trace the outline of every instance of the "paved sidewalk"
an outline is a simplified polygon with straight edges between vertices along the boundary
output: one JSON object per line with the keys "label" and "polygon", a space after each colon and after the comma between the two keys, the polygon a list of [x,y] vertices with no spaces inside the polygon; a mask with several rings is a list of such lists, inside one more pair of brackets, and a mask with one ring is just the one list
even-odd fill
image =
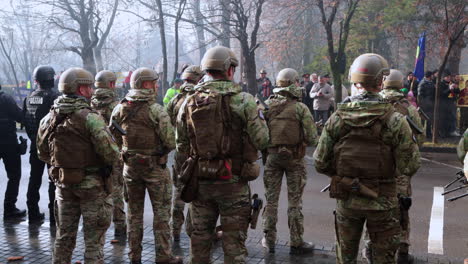
{"label": "paved sidewalk", "polygon": [[[51,263],[52,250],[55,234],[55,227],[50,228],[48,221],[41,225],[33,225],[29,226],[27,221],[19,222],[6,222],[0,221],[0,264],[7,263],[23,264],[30,263],[40,264],[45,263]],[[316,245],[315,253],[307,256],[293,256],[289,255],[289,246],[287,241],[277,240],[276,253],[271,255],[265,251],[261,245],[261,232],[250,230],[247,244],[249,255],[247,262],[249,264],[258,264],[262,263],[275,264],[303,264],[308,263],[315,264],[331,264],[336,262],[333,248]],[[122,263],[130,263],[127,256],[128,248],[126,243],[119,243],[111,244],[110,242],[113,238],[113,227],[111,226],[108,231],[104,250],[105,258],[105,263],[119,264]],[[155,259],[153,234],[151,226],[146,226],[144,231],[142,263],[154,263]],[[175,255],[184,256],[184,263],[188,263],[189,247],[189,240],[187,236],[183,234],[179,243],[173,245]],[[72,263],[84,263],[83,256],[84,248],[83,233],[80,226],[77,242],[72,261]],[[221,242],[217,242],[213,247],[212,259],[214,264],[223,264],[223,254]],[[413,263],[460,263],[453,261],[438,259],[419,258]],[[24,260],[12,261],[8,261],[7,258],[12,256],[23,256]]]}

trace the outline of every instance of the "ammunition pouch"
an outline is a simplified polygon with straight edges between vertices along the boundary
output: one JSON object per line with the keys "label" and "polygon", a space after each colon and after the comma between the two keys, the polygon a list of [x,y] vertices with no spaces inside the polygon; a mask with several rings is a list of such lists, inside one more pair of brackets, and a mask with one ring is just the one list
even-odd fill
{"label": "ammunition pouch", "polygon": [[263,206],[263,200],[259,198],[258,199],[258,194],[254,194],[252,197],[251,211],[250,220],[250,225],[251,229],[256,229],[257,224],[259,215],[260,215],[260,212]]}
{"label": "ammunition pouch", "polygon": [[341,177],[337,176],[332,176],[331,179],[330,189],[329,194],[330,198],[332,198],[342,200],[347,200],[349,197],[349,192],[341,182]]}
{"label": "ammunition pouch", "polygon": [[244,162],[242,166],[242,169],[240,175],[240,179],[247,181],[253,181],[257,179],[259,177],[260,173],[260,166],[255,162]]}
{"label": "ammunition pouch", "polygon": [[303,143],[296,146],[286,145],[284,145],[268,148],[268,154],[277,154],[281,156],[286,159],[300,159],[304,157],[306,152],[306,144]]}
{"label": "ammunition pouch", "polygon": [[160,156],[158,155],[147,155],[136,153],[131,153],[125,152],[122,154],[122,158],[126,165],[142,172],[147,173],[151,172],[155,167],[155,165],[159,165],[160,166],[164,169],[166,168],[167,159],[168,159],[167,155]]}

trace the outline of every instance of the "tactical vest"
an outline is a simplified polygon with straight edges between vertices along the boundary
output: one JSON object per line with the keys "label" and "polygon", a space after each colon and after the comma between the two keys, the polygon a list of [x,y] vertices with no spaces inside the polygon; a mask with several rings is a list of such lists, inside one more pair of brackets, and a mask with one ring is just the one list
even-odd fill
{"label": "tactical vest", "polygon": [[25,100],[25,109],[22,110],[25,112],[25,125],[26,131],[30,139],[35,140],[37,133],[40,121],[50,110],[52,106],[54,101],[58,95],[54,91],[50,90],[34,90]]}
{"label": "tactical vest", "polygon": [[91,135],[86,126],[87,116],[91,113],[96,113],[89,108],[84,108],[67,115],[59,117],[59,114],[52,110],[51,113],[51,127],[48,128],[53,131],[47,132],[49,147],[52,154],[51,163],[54,167],[70,169],[83,169],[89,167],[102,167],[105,165],[101,158],[98,156],[90,139]]}
{"label": "tactical vest", "polygon": [[130,102],[125,100],[122,103],[122,117],[120,125],[128,133],[122,137],[123,141],[123,146],[129,150],[137,152],[144,152],[140,154],[153,155],[157,155],[162,153],[161,149],[162,145],[159,135],[150,117],[150,109],[151,103],[135,101]]}
{"label": "tactical vest", "polygon": [[185,93],[180,93],[176,95],[176,97],[172,100],[174,101],[173,114],[171,117],[171,123],[175,126],[178,114],[178,113],[182,105],[187,94]]}
{"label": "tactical vest", "polygon": [[[212,91],[207,95],[202,95],[202,92],[197,92],[187,103],[186,111],[188,134],[190,139],[191,149],[191,156],[195,156],[199,158],[199,163],[204,162],[214,164],[219,164],[220,168],[224,166],[223,161],[228,161],[232,162],[232,173],[240,176],[242,168],[244,162],[254,162],[258,159],[257,151],[251,142],[245,130],[245,125],[241,118],[232,114],[230,105],[231,95],[227,94],[222,94]],[[213,165],[215,170],[219,169],[217,165]]]}
{"label": "tactical vest", "polygon": [[[379,196],[388,197],[392,197],[396,194],[395,185],[396,167],[392,147],[383,142],[382,137],[382,131],[393,112],[392,110],[383,115],[368,126],[364,127],[352,127],[346,124],[341,129],[339,136],[340,139],[334,147],[334,160],[337,175],[341,177],[356,178],[367,187],[376,192]],[[340,111],[338,110],[336,115],[340,116]]]}
{"label": "tactical vest", "polygon": [[287,101],[289,100],[281,101],[277,101],[275,100],[269,107],[266,117],[270,133],[270,137],[271,143],[275,146],[296,146],[303,142],[303,135],[301,123],[296,116],[296,101]]}

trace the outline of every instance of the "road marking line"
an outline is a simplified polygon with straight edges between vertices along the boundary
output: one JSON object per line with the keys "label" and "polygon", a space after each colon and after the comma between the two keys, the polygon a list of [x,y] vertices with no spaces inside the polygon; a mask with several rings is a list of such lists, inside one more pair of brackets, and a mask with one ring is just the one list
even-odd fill
{"label": "road marking line", "polygon": [[428,241],[428,253],[434,254],[438,254],[443,255],[443,238],[444,216],[444,198],[442,195],[444,188],[442,187],[434,187],[433,202],[430,221]]}
{"label": "road marking line", "polygon": [[436,161],[425,158],[422,158],[421,156],[421,160],[428,161],[428,162],[432,162],[432,163],[440,165],[445,166],[459,170],[463,170],[461,169],[463,168],[452,165]]}

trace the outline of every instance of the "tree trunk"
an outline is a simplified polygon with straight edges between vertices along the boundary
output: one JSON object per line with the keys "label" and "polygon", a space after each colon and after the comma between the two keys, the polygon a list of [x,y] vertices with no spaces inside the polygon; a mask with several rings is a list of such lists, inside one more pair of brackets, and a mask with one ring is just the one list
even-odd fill
{"label": "tree trunk", "polygon": [[168,69],[167,50],[167,46],[165,33],[164,12],[163,14],[162,4],[161,0],[156,0],[158,7],[158,23],[160,36],[161,40],[161,44],[163,56],[163,65],[162,86],[162,96],[164,96],[168,87],[167,86],[167,73]]}
{"label": "tree trunk", "polygon": [[305,33],[303,45],[303,54],[302,67],[304,71],[305,67],[311,63],[311,56],[314,47],[312,43],[312,36],[313,16],[312,10],[313,9],[309,8],[305,11]]}
{"label": "tree trunk", "polygon": [[456,42],[453,47],[451,53],[448,58],[447,63],[446,69],[447,69],[453,74],[460,74],[459,70],[462,53],[462,51],[467,45],[466,41],[462,35]]}
{"label": "tree trunk", "polygon": [[201,25],[195,25],[197,37],[199,54],[199,61],[201,61],[203,57],[203,56],[206,52],[206,46],[205,33],[203,27],[204,23],[203,16],[200,9],[200,0],[195,0],[193,6],[194,4],[194,12],[195,20]]}
{"label": "tree trunk", "polygon": [[179,57],[179,20],[176,19],[175,28],[175,49],[174,68],[173,79],[177,78],[178,71]]}
{"label": "tree trunk", "polygon": [[100,47],[96,47],[94,50],[94,55],[96,64],[96,68],[98,72],[104,70],[102,52],[102,48]]}
{"label": "tree trunk", "polygon": [[221,13],[222,23],[221,21],[222,32],[220,42],[221,45],[230,48],[230,37],[231,33],[230,28],[231,9],[230,0],[220,0],[220,5],[222,8],[222,15]]}
{"label": "tree trunk", "polygon": [[3,53],[7,60],[8,60],[10,68],[14,77],[16,84],[17,89],[19,86],[19,82],[17,77],[16,70],[14,64],[10,55],[7,51],[5,46],[4,43],[3,39],[0,36],[0,43],[2,50]]}
{"label": "tree trunk", "polygon": [[83,49],[81,52],[81,56],[83,63],[83,68],[90,72],[94,77],[96,74],[96,65],[94,57],[93,49],[91,48],[86,48],[88,49]]}

